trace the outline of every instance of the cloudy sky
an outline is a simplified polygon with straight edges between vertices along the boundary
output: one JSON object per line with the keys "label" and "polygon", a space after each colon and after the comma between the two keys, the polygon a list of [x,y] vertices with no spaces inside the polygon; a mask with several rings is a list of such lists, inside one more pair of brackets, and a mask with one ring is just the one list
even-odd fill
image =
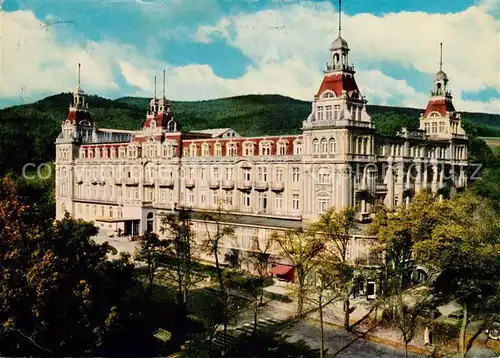
{"label": "cloudy sky", "polygon": [[[34,101],[50,94],[71,90],[75,87],[77,63],[82,63],[82,86],[88,92],[111,98],[126,96],[151,96],[153,91],[153,77],[166,70],[167,97],[176,100],[199,100],[254,93],[276,93],[310,101],[320,85],[330,43],[337,35],[338,1],[261,0],[1,0],[0,18],[0,107]],[[500,0],[344,0],[342,6],[343,35],[351,49],[350,60],[355,66],[358,85],[370,103],[425,108],[434,73],[439,69],[439,43],[444,42],[444,69],[450,78],[450,85],[457,110],[500,113]]]}

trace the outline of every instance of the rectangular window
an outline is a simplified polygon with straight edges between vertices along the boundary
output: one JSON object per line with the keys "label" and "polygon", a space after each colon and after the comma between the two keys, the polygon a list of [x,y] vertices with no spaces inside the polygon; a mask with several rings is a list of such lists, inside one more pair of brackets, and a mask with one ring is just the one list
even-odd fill
{"label": "rectangular window", "polygon": [[340,105],[334,105],[334,110],[333,119],[335,120],[339,119]]}
{"label": "rectangular window", "polygon": [[228,180],[229,181],[233,179],[233,168],[226,168],[225,173],[225,180]]}
{"label": "rectangular window", "polygon": [[332,107],[331,105],[327,105],[325,108],[326,121],[327,120],[331,120],[332,118]]}
{"label": "rectangular window", "polygon": [[232,192],[227,192],[225,195],[224,201],[226,205],[231,206],[234,204],[232,202],[233,194]]}
{"label": "rectangular window", "polygon": [[200,198],[200,200],[201,204],[205,204],[206,200],[206,198],[205,194],[202,194]]}
{"label": "rectangular window", "polygon": [[214,205],[218,205],[219,203],[219,197],[218,193],[213,193],[213,203]]}
{"label": "rectangular window", "polygon": [[318,106],[317,108],[318,120],[323,120],[323,106]]}
{"label": "rectangular window", "polygon": [[219,168],[215,167],[214,167],[212,171],[212,179],[215,180],[219,180]]}
{"label": "rectangular window", "polygon": [[430,131],[429,127],[430,127],[429,123],[424,123],[424,129],[426,133],[429,133]]}
{"label": "rectangular window", "polygon": [[204,180],[205,178],[205,170],[207,169],[203,168],[200,168],[200,180]]}
{"label": "rectangular window", "polygon": [[445,122],[440,122],[439,125],[439,133],[444,133],[445,131]]}
{"label": "rectangular window", "polygon": [[259,167],[258,170],[258,181],[261,182],[267,182],[267,168],[265,167]]}
{"label": "rectangular window", "polygon": [[292,182],[297,183],[298,183],[300,179],[300,175],[299,168],[292,168]]}
{"label": "rectangular window", "polygon": [[247,168],[246,167],[243,171],[243,180],[246,181],[250,181],[251,179],[251,170]]}
{"label": "rectangular window", "polygon": [[299,194],[293,194],[292,197],[292,210],[297,211],[299,210]]}
{"label": "rectangular window", "polygon": [[244,199],[243,197],[244,201],[243,204],[246,208],[250,208],[251,206],[251,194],[249,193],[244,193]]}
{"label": "rectangular window", "polygon": [[280,183],[283,182],[283,168],[276,168],[276,173],[275,178],[276,182]]}
{"label": "rectangular window", "polygon": [[275,207],[278,211],[282,210],[283,206],[283,195],[281,194],[277,194],[275,200]]}
{"label": "rectangular window", "polygon": [[259,206],[260,212],[266,212],[267,210],[267,193],[260,193],[259,196]]}
{"label": "rectangular window", "polygon": [[318,211],[319,213],[323,213],[327,211],[329,207],[329,198],[325,197],[320,197],[318,200]]}
{"label": "rectangular window", "polygon": [[436,134],[437,132],[437,124],[438,123],[434,122],[432,124],[432,134]]}

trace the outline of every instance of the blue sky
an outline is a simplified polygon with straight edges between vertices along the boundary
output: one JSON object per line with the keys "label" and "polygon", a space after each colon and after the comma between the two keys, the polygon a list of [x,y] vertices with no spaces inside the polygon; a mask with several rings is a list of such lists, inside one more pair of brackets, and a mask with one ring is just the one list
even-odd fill
{"label": "blue sky", "polygon": [[[167,97],[182,100],[198,100],[250,93],[277,93],[309,101],[321,83],[323,65],[328,59],[328,45],[337,35],[337,2],[285,0],[260,1],[164,0],[38,0],[4,0],[2,7],[2,68],[0,107],[32,101],[53,93],[70,90],[74,87],[76,63],[82,62],[82,84],[86,91],[112,98],[130,95],[149,96],[152,92],[152,77],[167,69]],[[444,41],[444,69],[451,79],[450,84],[458,110],[500,113],[499,25],[500,9],[496,2],[473,0],[344,0],[342,4],[343,18],[343,36],[351,47],[350,60],[357,70],[357,81],[370,103],[424,107],[439,61],[439,42]]]}

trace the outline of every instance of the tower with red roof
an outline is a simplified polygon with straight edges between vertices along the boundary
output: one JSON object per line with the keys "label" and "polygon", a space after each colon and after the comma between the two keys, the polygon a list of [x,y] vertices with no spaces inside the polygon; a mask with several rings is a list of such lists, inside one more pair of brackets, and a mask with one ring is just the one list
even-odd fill
{"label": "tower with red roof", "polygon": [[424,113],[420,116],[420,129],[425,131],[430,137],[438,139],[440,138],[445,139],[445,138],[462,137],[467,135],[461,125],[461,116],[456,111],[452,101],[452,95],[447,86],[449,80],[447,75],[442,68],[443,63],[442,58],[443,58],[442,43],[440,45],[440,63],[439,70],[436,74],[434,79],[433,88],[431,95]]}

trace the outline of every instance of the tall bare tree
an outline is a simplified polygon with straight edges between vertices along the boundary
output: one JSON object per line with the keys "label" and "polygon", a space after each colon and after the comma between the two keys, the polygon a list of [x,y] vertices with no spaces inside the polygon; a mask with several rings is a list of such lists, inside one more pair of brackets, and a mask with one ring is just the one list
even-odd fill
{"label": "tall bare tree", "polygon": [[219,287],[219,298],[222,316],[224,335],[224,352],[227,352],[227,327],[231,318],[232,312],[235,312],[232,308],[233,304],[231,297],[229,294],[229,290],[220,260],[221,247],[224,243],[224,241],[234,236],[234,227],[228,223],[226,215],[223,211],[223,204],[221,200],[215,213],[205,213],[203,219],[205,224],[206,232],[205,239],[203,244],[207,252],[213,255],[215,259],[215,263]]}
{"label": "tall bare tree", "polygon": [[318,259],[325,246],[323,237],[320,235],[316,235],[312,232],[301,229],[287,230],[281,233],[274,233],[272,237],[274,241],[278,244],[284,256],[289,259],[293,266],[297,277],[297,317],[303,316],[304,302],[307,295],[307,280],[311,278],[311,275],[318,266],[320,262]]}
{"label": "tall bare tree", "polygon": [[358,211],[353,207],[347,207],[339,211],[333,207],[321,215],[318,221],[310,226],[310,230],[317,235],[322,236],[325,243],[325,251],[330,260],[336,263],[338,274],[334,276],[339,279],[336,286],[343,292],[344,302],[344,326],[346,330],[350,330],[350,295],[353,281],[354,263],[349,260],[348,252],[353,232],[358,226],[356,216]]}

